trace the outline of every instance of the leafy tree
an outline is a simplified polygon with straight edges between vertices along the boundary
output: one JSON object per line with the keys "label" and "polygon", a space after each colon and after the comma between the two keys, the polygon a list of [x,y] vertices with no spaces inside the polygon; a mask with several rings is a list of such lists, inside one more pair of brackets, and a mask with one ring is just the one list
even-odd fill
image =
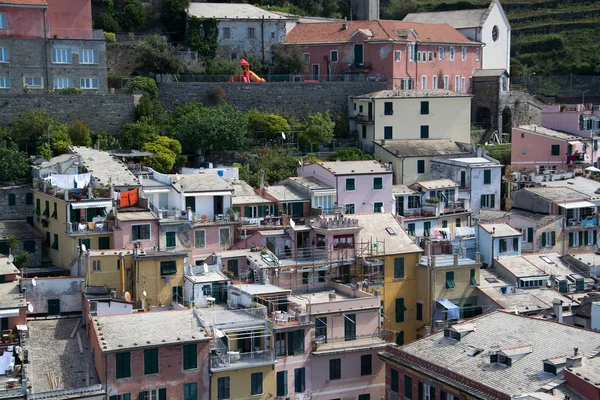
{"label": "leafy tree", "polygon": [[14,266],[18,269],[20,269],[24,267],[29,264],[30,260],[30,253],[26,251],[19,251],[14,257],[13,262]]}
{"label": "leafy tree", "polygon": [[77,121],[72,122],[68,130],[68,134],[70,138],[73,145],[78,146],[92,146],[92,141],[89,129],[83,121],[75,120]]}
{"label": "leafy tree", "polygon": [[154,140],[157,135],[157,128],[153,123],[146,118],[142,118],[135,123],[131,124],[126,124],[120,134],[120,145],[122,149],[137,150],[141,150],[144,145],[145,144]]}
{"label": "leafy tree", "polygon": [[295,176],[298,165],[298,158],[293,156],[281,149],[277,148],[272,148],[257,156],[252,157],[242,165],[238,163],[233,165],[239,168],[240,178],[249,184],[254,187],[258,187],[260,183],[260,172],[264,171],[265,184],[272,185],[291,176]]}
{"label": "leafy tree", "polygon": [[279,115],[271,113],[263,113],[256,109],[253,109],[246,114],[248,121],[248,128],[249,136],[256,140],[256,139],[271,142],[278,142],[281,138],[281,133],[283,132],[287,134],[291,131],[290,126],[287,120],[283,117]]}
{"label": "leafy tree", "polygon": [[183,68],[183,58],[176,53],[177,48],[169,44],[166,38],[157,35],[153,35],[137,45],[137,67],[140,72],[150,75],[153,74],[165,74],[163,73],[175,74],[179,73]]}
{"label": "leafy tree", "polygon": [[141,1],[142,0],[126,0],[123,6],[118,13],[118,19],[121,26],[127,27],[133,29],[137,29],[142,28],[147,25],[148,16],[145,8]]}
{"label": "leafy tree", "polygon": [[136,116],[138,120],[144,118],[152,123],[159,128],[165,127],[168,123],[169,117],[167,113],[164,109],[161,102],[156,99],[153,99],[147,95],[143,95],[140,99],[138,104],[136,108]]}
{"label": "leafy tree", "polygon": [[259,59],[253,56],[250,56],[247,60],[250,65],[250,69],[254,72],[259,75],[263,75],[268,73],[268,66],[267,64],[263,64]]}
{"label": "leafy tree", "polygon": [[205,70],[205,74],[210,75],[215,75],[238,76],[242,74],[242,69],[239,61],[231,60],[220,59],[218,60],[214,60],[209,62]]}
{"label": "leafy tree", "polygon": [[113,17],[112,13],[107,12],[99,15],[94,22],[94,26],[98,29],[102,29],[106,32],[115,33],[119,32],[119,25],[115,18]]}
{"label": "leafy tree", "polygon": [[25,152],[19,152],[16,148],[7,146],[7,145],[4,141],[0,141],[0,181],[15,181],[29,176],[30,172],[30,160]]}
{"label": "leafy tree", "polygon": [[191,153],[198,149],[206,153],[212,150],[241,150],[247,146],[247,121],[244,113],[228,104],[224,103],[214,107],[205,107],[200,104],[192,104],[178,108],[172,126],[176,138],[180,141],[185,153]]}
{"label": "leafy tree", "polygon": [[334,132],[335,124],[332,120],[329,111],[323,113],[319,112],[310,114],[307,115],[306,120],[303,125],[303,130],[299,135],[301,139],[311,144],[321,144],[330,142],[334,137]]}
{"label": "leafy tree", "polygon": [[188,47],[198,52],[199,58],[204,65],[208,65],[216,57],[218,46],[217,40],[218,36],[218,21],[215,19],[203,19],[195,17],[191,17],[186,24],[188,24],[186,32],[185,42]]}
{"label": "leafy tree", "polygon": [[360,149],[352,147],[347,147],[337,151],[331,155],[330,160],[334,161],[337,160],[344,161],[367,160],[371,160],[374,158],[369,154],[364,152]]}
{"label": "leafy tree", "polygon": [[161,22],[168,32],[174,33],[185,32],[186,28],[186,11],[190,4],[190,0],[162,0],[160,8],[160,14]]}
{"label": "leafy tree", "polygon": [[29,110],[23,112],[15,121],[10,135],[13,142],[17,143],[22,150],[26,150],[28,145],[33,145],[35,149],[35,144],[43,137],[48,136],[51,125],[56,123],[52,118],[48,116],[44,110],[38,108]]}
{"label": "leafy tree", "polygon": [[109,135],[104,132],[98,132],[93,135],[92,140],[98,147],[98,149],[105,151],[114,148],[115,143],[116,141],[114,137]]}
{"label": "leafy tree", "polygon": [[280,46],[273,47],[274,65],[274,74],[298,74],[306,72],[308,67],[308,64],[299,51],[295,50],[291,51],[289,54]]}
{"label": "leafy tree", "polygon": [[158,88],[155,79],[146,77],[138,77],[140,76],[134,78],[131,82],[128,83],[127,87],[131,89],[144,91],[154,100],[158,95]]}
{"label": "leafy tree", "polygon": [[49,143],[43,143],[38,146],[36,150],[37,154],[37,156],[42,158],[46,160],[50,160],[52,157],[52,151]]}
{"label": "leafy tree", "polygon": [[52,130],[50,141],[50,145],[53,156],[56,156],[70,152],[69,151],[69,146],[73,144],[69,135],[69,127],[64,124],[57,123],[52,126],[51,130]]}
{"label": "leafy tree", "polygon": [[145,165],[147,165],[161,173],[170,173],[175,164],[178,156],[182,150],[181,145],[177,140],[164,136],[157,136],[155,140],[144,145],[142,150],[154,153],[152,157],[147,157],[144,159]]}

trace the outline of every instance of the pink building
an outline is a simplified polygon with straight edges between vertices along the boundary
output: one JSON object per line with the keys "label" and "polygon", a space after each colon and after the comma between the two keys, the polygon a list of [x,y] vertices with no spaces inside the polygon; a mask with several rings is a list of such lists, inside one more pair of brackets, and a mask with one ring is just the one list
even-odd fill
{"label": "pink building", "polygon": [[93,350],[95,367],[109,400],[118,400],[128,398],[146,400],[156,399],[177,400],[199,399],[208,400],[210,384],[208,361],[209,357],[209,339],[192,309],[182,311],[168,311],[94,317],[90,334],[90,342]]}
{"label": "pink building", "polygon": [[297,172],[300,177],[311,178],[324,184],[325,188],[319,188],[311,192],[311,207],[315,209],[320,208],[326,213],[331,213],[335,211],[342,211],[346,214],[384,212],[393,210],[393,198],[392,191],[393,173],[391,169],[373,159],[366,161],[352,161],[320,162],[299,167]]}
{"label": "pink building", "polygon": [[90,0],[46,0],[48,3],[48,9],[46,14],[48,19],[50,37],[55,35],[59,38],[63,38],[92,39],[92,9]]}
{"label": "pink building", "polygon": [[114,249],[133,249],[136,242],[142,248],[146,249],[153,248],[157,252],[159,248],[158,237],[159,239],[157,218],[151,211],[132,211],[130,212],[118,212],[116,219],[116,224],[113,230]]}
{"label": "pink building", "polygon": [[347,75],[363,76],[389,80],[391,89],[449,89],[465,93],[470,91],[470,80],[474,73],[481,68],[481,43],[472,41],[447,24],[429,24],[398,21],[375,20],[367,21],[333,22],[309,24],[297,24],[288,34],[286,40],[286,50],[300,52],[309,63],[310,72],[302,75],[297,79],[308,79],[325,81],[342,79],[339,75]]}
{"label": "pink building", "polygon": [[593,166],[597,167],[600,154],[598,151],[599,145],[597,136],[600,132],[600,111],[598,106],[579,104],[571,105],[553,105],[545,106],[542,112],[542,126],[552,129],[579,136],[585,138],[593,139],[593,152],[592,154]]}
{"label": "pink building", "polygon": [[[22,292],[19,284],[16,279],[19,274],[19,270],[14,265],[8,258],[0,255],[0,278],[2,282],[0,285],[0,297],[3,299],[0,311],[0,326],[3,331],[9,329],[16,334],[17,332],[17,325],[26,325],[26,320],[27,304],[25,298],[24,292]],[[0,350],[2,350],[3,345],[0,345]]]}
{"label": "pink building", "polygon": [[592,165],[592,159],[593,145],[589,139],[534,125],[516,127],[512,129],[511,165],[516,172],[529,172],[534,171],[540,173],[547,171],[559,172],[565,170],[576,168],[583,168]]}

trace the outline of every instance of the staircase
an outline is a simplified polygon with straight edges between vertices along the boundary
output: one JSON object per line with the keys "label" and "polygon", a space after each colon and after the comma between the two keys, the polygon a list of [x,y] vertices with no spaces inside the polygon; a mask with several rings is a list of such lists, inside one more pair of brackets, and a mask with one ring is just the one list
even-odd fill
{"label": "staircase", "polygon": [[256,269],[251,270],[253,271],[253,276],[255,285],[256,284],[260,284],[260,281],[258,273]]}

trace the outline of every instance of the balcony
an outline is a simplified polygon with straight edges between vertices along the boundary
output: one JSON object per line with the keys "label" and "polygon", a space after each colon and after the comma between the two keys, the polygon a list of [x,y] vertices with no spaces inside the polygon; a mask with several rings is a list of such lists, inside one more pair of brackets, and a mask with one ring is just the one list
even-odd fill
{"label": "balcony", "polygon": [[371,335],[355,336],[349,340],[343,337],[339,338],[335,338],[317,337],[312,343],[312,353],[338,351],[342,351],[349,349],[360,347],[370,348],[376,346],[384,346],[386,343],[386,339],[382,337],[382,333],[376,333]]}
{"label": "balcony", "polygon": [[228,351],[221,353],[216,349],[216,354],[212,354],[210,358],[210,367],[212,372],[216,372],[231,369],[251,368],[264,365],[271,365],[276,363],[275,354],[273,350],[269,349],[247,352]]}
{"label": "balcony", "polygon": [[289,225],[289,217],[280,216],[282,217],[263,217],[255,218],[241,217],[240,222],[242,225],[259,227],[273,227],[284,226]]}
{"label": "balcony", "polygon": [[[567,163],[568,165],[577,164],[582,164],[589,163],[589,155],[587,158],[585,153],[582,152],[578,152],[572,155],[567,155]],[[588,158],[588,160],[585,159]]]}
{"label": "balcony", "polygon": [[566,229],[574,229],[583,228],[598,227],[598,218],[594,216],[587,216],[582,219],[574,218],[569,218],[566,222]]}
{"label": "balcony", "polygon": [[357,123],[363,123],[361,124],[368,123],[372,123],[374,122],[373,115],[367,115],[360,113],[354,116],[354,118]]}
{"label": "balcony", "polygon": [[113,231],[114,221],[98,221],[100,222],[72,223],[67,223],[67,235],[71,236],[101,234],[105,234],[109,233]]}
{"label": "balcony", "polygon": [[420,208],[410,209],[404,211],[404,219],[417,219],[436,218],[445,215],[460,213],[470,211],[465,206],[464,201],[457,201],[453,202],[448,202],[447,204],[443,202],[424,205]]}
{"label": "balcony", "polygon": [[298,264],[306,264],[316,262],[327,262],[329,259],[329,252],[327,247],[321,247],[317,246],[315,247],[300,248],[298,249],[287,249],[276,254],[276,255],[279,260],[279,266],[292,266]]}

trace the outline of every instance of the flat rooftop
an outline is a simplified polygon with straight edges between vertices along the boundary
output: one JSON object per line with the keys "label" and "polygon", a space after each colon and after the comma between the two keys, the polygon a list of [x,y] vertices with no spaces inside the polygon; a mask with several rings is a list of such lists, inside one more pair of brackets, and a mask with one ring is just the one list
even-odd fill
{"label": "flat rooftop", "polygon": [[522,258],[526,260],[533,265],[543,272],[549,275],[568,275],[576,273],[570,269],[567,264],[562,261],[560,254],[552,252],[554,253],[536,254],[531,254],[523,255]]}
{"label": "flat rooftop", "polygon": [[391,174],[392,170],[380,162],[373,160],[363,160],[361,161],[344,161],[322,162],[317,163],[330,172],[335,175],[369,174]]}
{"label": "flat rooftop", "polygon": [[[379,241],[383,244],[371,252],[372,256],[412,253],[419,253],[423,251],[408,235],[400,225],[392,213],[375,213],[373,214],[353,214],[352,218],[358,220],[358,226],[362,228],[360,235],[363,241],[372,239],[374,243]],[[391,231],[387,230],[391,227]]]}
{"label": "flat rooftop", "polygon": [[310,196],[308,193],[304,193],[300,190],[294,187],[288,183],[283,183],[278,185],[272,185],[265,188],[265,191],[274,198],[279,201],[286,202],[299,202],[310,201]]}
{"label": "flat rooftop", "polygon": [[397,157],[429,157],[467,154],[471,154],[468,148],[470,145],[449,140],[435,139],[429,140],[388,140],[382,141],[378,140],[373,142],[375,145],[380,146]]}
{"label": "flat rooftop", "polygon": [[184,275],[184,278],[189,280],[194,283],[202,283],[219,282],[231,280],[220,272],[209,272],[205,274],[188,275],[188,274]]}
{"label": "flat rooftop", "polygon": [[281,288],[277,286],[269,284],[238,284],[236,285],[231,285],[232,290],[234,288],[244,293],[251,295],[266,295],[270,294],[291,293],[291,290]]}
{"label": "flat rooftop", "polygon": [[71,149],[73,153],[81,156],[82,161],[88,172],[91,172],[93,177],[98,180],[101,184],[106,186],[112,184],[115,186],[129,186],[140,185],[137,179],[125,164],[107,152],[82,146],[72,146]]}
{"label": "flat rooftop", "polygon": [[[299,295],[291,295],[287,298],[293,303],[295,303],[301,306],[303,310],[306,310],[306,306],[310,304],[328,303],[331,302],[348,300],[354,298],[338,291],[332,290],[321,291],[312,293],[308,293]],[[331,293],[335,293],[335,298],[330,300],[329,296]]]}
{"label": "flat rooftop", "polygon": [[[477,323],[477,329],[466,334],[460,341],[444,336],[444,332],[439,332],[398,348],[388,346],[382,356],[417,369],[420,364],[415,364],[414,357],[429,364],[428,373],[437,379],[449,379],[452,374],[458,374],[465,377],[468,381],[460,383],[461,391],[467,391],[472,394],[477,390],[477,385],[484,385],[511,397],[517,397],[523,394],[541,391],[547,385],[561,378],[551,374],[543,373],[543,360],[566,354],[572,354],[574,348],[578,348],[582,355],[597,351],[600,340],[600,333],[546,320],[532,318],[499,311],[495,311],[470,319],[468,324]],[[518,347],[527,345],[532,347],[532,351],[521,358],[513,361],[510,367],[490,362],[490,352]],[[482,349],[479,353],[472,355],[472,348]]]}
{"label": "flat rooftop", "polygon": [[380,99],[382,98],[386,99],[390,98],[394,99],[407,98],[437,98],[446,97],[450,98],[465,97],[473,97],[469,94],[461,93],[444,89],[433,89],[431,90],[385,90],[357,96],[354,96],[353,99],[360,99],[371,98]]}
{"label": "flat rooftop", "polygon": [[413,194],[417,192],[404,185],[393,185],[392,188],[392,193],[395,195],[400,195]]}
{"label": "flat rooftop", "polygon": [[197,318],[190,309],[181,311],[165,311],[136,313],[120,315],[93,317],[93,325],[96,335],[103,333],[99,340],[104,348],[103,352],[112,352],[133,349],[197,342],[209,339]]}
{"label": "flat rooftop", "polygon": [[494,261],[500,265],[506,270],[517,278],[536,277],[544,278],[548,276],[548,274],[539,269],[525,258],[521,256],[506,256],[504,257],[500,257]]}
{"label": "flat rooftop", "polygon": [[541,182],[541,185],[547,187],[556,187],[569,186],[584,194],[588,196],[590,200],[596,200],[600,199],[600,193],[596,192],[600,189],[600,183],[594,180],[583,177],[577,176],[576,177],[564,180]]}
{"label": "flat rooftop", "polygon": [[[458,266],[458,267],[465,266],[472,266],[477,264],[477,261],[473,259],[465,257],[459,257],[457,266],[454,263],[454,254],[437,254],[435,256],[436,268],[440,268]],[[430,256],[422,255],[419,260],[419,264],[424,265],[430,265]]]}
{"label": "flat rooftop", "polygon": [[273,203],[273,201],[265,198],[260,195],[254,191],[254,188],[244,181],[239,180],[237,181],[230,182],[234,190],[234,193],[232,199],[232,205],[255,204],[264,204]]}
{"label": "flat rooftop", "polygon": [[533,187],[522,189],[543,198],[551,201],[570,200],[585,200],[589,197],[587,195],[573,188],[562,185],[560,186],[549,186]]}
{"label": "flat rooftop", "polygon": [[492,234],[493,237],[504,237],[517,236],[521,236],[521,232],[518,231],[514,228],[507,224],[503,223],[480,223],[481,228],[488,233]]}
{"label": "flat rooftop", "polygon": [[148,211],[141,211],[137,212],[118,212],[117,217],[118,221],[131,221],[152,220],[156,220],[157,218],[152,212]]}
{"label": "flat rooftop", "polygon": [[[78,318],[62,318],[60,319],[38,320],[28,321],[29,338],[24,347],[29,350],[29,362],[26,366],[26,375],[30,379],[32,393],[38,393],[81,388],[101,383],[95,368],[91,346],[86,335],[85,329]],[[81,340],[83,354],[79,352],[78,335]],[[71,334],[78,324],[76,333],[71,339]],[[89,377],[89,385],[85,382]]]}
{"label": "flat rooftop", "polygon": [[445,163],[462,165],[467,166],[472,168],[481,166],[482,167],[502,167],[497,161],[493,161],[483,157],[466,157],[462,158],[458,158],[440,159],[432,159],[433,162]]}
{"label": "flat rooftop", "polygon": [[[222,178],[216,174],[209,173],[207,174],[190,174],[176,175],[180,179],[174,178],[173,184],[176,189],[187,193],[204,192],[233,192],[233,186]],[[192,3],[196,5],[201,3]]]}
{"label": "flat rooftop", "polygon": [[0,275],[4,275],[19,274],[20,272],[10,260],[6,256],[2,255],[0,255]]}
{"label": "flat rooftop", "polygon": [[21,308],[26,307],[26,303],[24,295],[20,290],[17,280],[12,282],[0,283],[0,309],[8,309]]}
{"label": "flat rooftop", "polygon": [[265,318],[261,318],[258,316],[252,314],[251,309],[229,309],[226,304],[215,304],[214,306],[198,309],[198,311],[202,317],[204,327],[209,328],[215,326],[238,325],[259,325],[265,323]]}

